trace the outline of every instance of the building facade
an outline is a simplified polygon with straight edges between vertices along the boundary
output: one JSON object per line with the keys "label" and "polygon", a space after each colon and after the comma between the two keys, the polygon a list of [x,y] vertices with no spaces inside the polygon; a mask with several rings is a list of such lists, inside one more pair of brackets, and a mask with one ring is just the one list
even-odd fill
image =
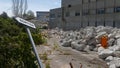
{"label": "building facade", "polygon": [[62,8],[52,9],[50,11],[50,25],[49,23],[50,28],[54,28],[57,27],[65,29],[78,29],[82,27],[91,26],[101,26],[99,25],[105,26],[120,27],[120,0],[62,0],[61,7]]}
{"label": "building facade", "polygon": [[36,13],[37,19],[39,22],[44,23],[48,22],[49,21],[49,17],[50,13],[46,11],[37,11]]}

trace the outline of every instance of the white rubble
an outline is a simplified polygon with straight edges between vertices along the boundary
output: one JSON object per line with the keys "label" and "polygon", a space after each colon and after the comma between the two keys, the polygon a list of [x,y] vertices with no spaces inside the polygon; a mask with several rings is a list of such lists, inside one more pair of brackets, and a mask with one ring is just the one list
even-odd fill
{"label": "white rubble", "polygon": [[103,32],[98,32],[96,37],[94,38],[100,38],[102,36],[107,34],[105,31]]}
{"label": "white rubble", "polygon": [[65,47],[70,47],[71,45],[72,39],[71,39],[67,41],[64,40],[61,45]]}
{"label": "white rubble", "polygon": [[114,54],[115,57],[119,57],[120,59],[120,51],[115,51]]}
{"label": "white rubble", "polygon": [[[58,29],[56,29],[50,32],[53,34],[59,35],[61,40],[60,42],[62,46],[66,47],[70,47],[77,50],[82,51],[86,50],[84,49],[86,48],[90,50],[91,51],[97,51],[98,53],[98,55],[99,57],[107,62],[109,66],[109,68],[115,68],[120,67],[120,60],[115,60],[119,58],[120,58],[120,29],[111,27],[97,26],[99,27],[91,27],[81,28],[80,30],[74,31],[70,30],[72,31],[65,31]],[[109,48],[105,49],[102,47],[101,46],[100,42],[101,38],[103,35],[107,35],[108,37],[108,47]],[[88,47],[90,48],[87,48]]]}
{"label": "white rubble", "polygon": [[110,38],[108,41],[108,44],[109,46],[113,46],[115,42],[115,39],[114,38]]}
{"label": "white rubble", "polygon": [[104,60],[108,62],[109,62],[113,60],[114,59],[113,56],[109,56]]}
{"label": "white rubble", "polygon": [[118,39],[117,40],[117,45],[120,46],[120,38]]}
{"label": "white rubble", "polygon": [[98,49],[98,53],[100,53],[105,49],[103,47],[99,47]]}
{"label": "white rubble", "polygon": [[79,51],[83,51],[85,49],[86,45],[84,44],[80,44],[77,42],[72,42],[71,45],[72,48],[78,50]]}
{"label": "white rubble", "polygon": [[115,64],[115,66],[116,68],[120,68],[120,58],[116,57],[114,57],[112,61],[109,62],[109,65]]}
{"label": "white rubble", "polygon": [[116,34],[115,38],[120,38],[120,35],[118,34]]}
{"label": "white rubble", "polygon": [[109,47],[109,49],[115,52],[116,51],[120,51],[120,46],[116,45]]}
{"label": "white rubble", "polygon": [[113,56],[113,51],[108,49],[105,49],[100,52],[98,54],[101,59],[104,59],[108,57],[109,56]]}
{"label": "white rubble", "polygon": [[111,68],[116,68],[115,64],[112,64],[108,67]]}

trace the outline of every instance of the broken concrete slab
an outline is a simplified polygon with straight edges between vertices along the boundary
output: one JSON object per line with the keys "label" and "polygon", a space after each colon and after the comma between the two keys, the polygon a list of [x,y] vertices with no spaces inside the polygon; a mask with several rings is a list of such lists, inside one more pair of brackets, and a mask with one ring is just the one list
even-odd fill
{"label": "broken concrete slab", "polygon": [[108,67],[111,68],[116,68],[115,64],[112,64]]}
{"label": "broken concrete slab", "polygon": [[[108,63],[112,61],[113,57],[120,57],[120,46],[119,48],[120,44],[120,29],[111,27],[97,26],[99,27],[91,27],[81,28],[80,30],[74,31],[60,31],[58,28],[58,33],[56,29],[53,33],[54,34],[60,35],[61,40],[62,39],[60,42],[65,44],[61,46],[69,47],[73,48],[77,50],[82,51],[85,49],[87,49],[86,51],[90,50],[97,51],[98,51],[98,54],[101,59],[105,59]],[[103,49],[105,48],[101,47],[100,42],[101,39],[99,38],[104,35],[108,35],[108,47],[109,45],[108,49]],[[71,41],[73,42],[67,43],[71,38],[73,40]],[[117,64],[112,65],[110,64],[111,66],[109,67],[116,67],[115,65]],[[88,48],[89,45],[89,50]]]}
{"label": "broken concrete slab", "polygon": [[110,38],[108,41],[108,46],[113,46],[115,42],[115,39],[114,38]]}
{"label": "broken concrete slab", "polygon": [[99,47],[98,49],[98,53],[102,53],[100,52],[104,50],[104,48],[103,47]]}
{"label": "broken concrete slab", "polygon": [[109,62],[113,60],[114,59],[113,56],[109,56],[104,60],[107,62]]}
{"label": "broken concrete slab", "polygon": [[71,47],[71,45],[72,39],[71,39],[67,41],[63,41],[63,43],[61,45],[65,47]]}
{"label": "broken concrete slab", "polygon": [[113,56],[113,51],[108,49],[106,49],[102,50],[102,51],[98,53],[99,57],[99,58],[104,59],[108,57],[109,56]]}
{"label": "broken concrete slab", "polygon": [[109,47],[109,49],[115,52],[116,51],[120,51],[120,46],[116,45]]}
{"label": "broken concrete slab", "polygon": [[114,54],[115,57],[119,57],[120,59],[120,51],[115,51]]}
{"label": "broken concrete slab", "polygon": [[78,44],[78,42],[72,42],[71,45],[72,48],[78,50],[79,51],[83,51],[85,49],[86,45],[82,44]]}
{"label": "broken concrete slab", "polygon": [[103,31],[105,32],[98,32],[96,37],[94,38],[101,38],[102,36],[107,34],[107,32]]}
{"label": "broken concrete slab", "polygon": [[117,40],[117,45],[120,46],[120,38],[118,39]]}
{"label": "broken concrete slab", "polygon": [[113,60],[109,62],[110,65],[115,64],[116,68],[119,68],[120,66],[120,58],[114,57],[114,60]]}

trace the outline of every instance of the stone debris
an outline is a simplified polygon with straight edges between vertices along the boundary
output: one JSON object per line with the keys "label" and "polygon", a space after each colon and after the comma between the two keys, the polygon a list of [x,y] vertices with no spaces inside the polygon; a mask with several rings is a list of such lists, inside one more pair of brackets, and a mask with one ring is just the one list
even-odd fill
{"label": "stone debris", "polygon": [[[57,35],[59,36],[61,40],[60,42],[62,46],[66,47],[70,47],[79,51],[84,51],[85,49],[86,48],[90,50],[91,51],[97,51],[98,53],[99,58],[103,59],[104,60],[108,63],[109,67],[110,68],[119,68],[120,66],[120,59],[118,61],[118,58],[120,58],[120,33],[120,29],[111,27],[97,26],[99,27],[91,27],[81,28],[80,30],[74,31],[70,30],[72,31],[64,31],[60,29],[56,29],[51,31],[52,34]],[[108,47],[109,48],[105,49],[102,47],[101,46],[100,42],[101,38],[103,35],[107,35],[108,37]],[[114,58],[117,57],[117,60]]]}
{"label": "stone debris", "polygon": [[63,41],[61,45],[65,47],[70,47],[71,45],[72,39],[71,39],[67,41]]}
{"label": "stone debris", "polygon": [[114,59],[113,56],[109,56],[104,60],[108,62],[109,62],[113,60]]}
{"label": "stone debris", "polygon": [[117,40],[117,45],[120,46],[120,38],[118,39]]}
{"label": "stone debris", "polygon": [[116,45],[109,47],[109,49],[115,52],[116,51],[120,51],[120,46]]}
{"label": "stone debris", "polygon": [[115,57],[119,57],[120,59],[120,51],[115,51],[114,54]]}
{"label": "stone debris", "polygon": [[110,38],[108,41],[108,45],[111,46],[113,46],[115,43],[115,39],[114,38]]}
{"label": "stone debris", "polygon": [[116,68],[115,64],[112,64],[108,67],[111,68]]}
{"label": "stone debris", "polygon": [[98,54],[102,52],[104,50],[106,50],[102,47],[99,47],[98,50]]}
{"label": "stone debris", "polygon": [[109,56],[113,56],[113,51],[109,49],[105,49],[100,52],[98,54],[101,59],[104,59],[108,57]]}
{"label": "stone debris", "polygon": [[110,65],[114,64],[116,68],[120,68],[120,58],[116,57],[114,57],[112,61],[109,62],[109,66]]}
{"label": "stone debris", "polygon": [[79,44],[76,42],[72,42],[71,45],[72,48],[78,50],[79,51],[83,51],[85,49],[86,45],[84,44]]}

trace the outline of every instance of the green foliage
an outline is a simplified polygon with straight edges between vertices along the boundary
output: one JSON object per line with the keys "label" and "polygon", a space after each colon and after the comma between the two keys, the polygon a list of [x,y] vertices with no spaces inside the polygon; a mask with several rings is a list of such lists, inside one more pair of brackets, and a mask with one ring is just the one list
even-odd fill
{"label": "green foliage", "polygon": [[6,12],[3,12],[0,16],[3,18],[8,18],[8,16]]}
{"label": "green foliage", "polygon": [[59,45],[55,43],[54,44],[53,50],[58,50],[59,49]]}
{"label": "green foliage", "polygon": [[49,59],[48,58],[47,56],[48,56],[46,52],[44,54],[40,55],[40,58],[45,61]]}
{"label": "green foliage", "polygon": [[24,14],[24,16],[27,20],[31,20],[35,18],[34,12],[30,10],[26,13],[28,14]]}
{"label": "green foliage", "polygon": [[[32,50],[32,49],[28,36],[25,31],[25,29],[19,26],[18,25],[13,19],[6,17],[8,18],[4,18],[0,16],[0,68],[37,68],[36,58],[33,53]],[[43,43],[43,39],[41,35],[42,34],[37,33],[39,32],[35,32],[32,34],[36,44],[38,45],[39,44]]]}
{"label": "green foliage", "polygon": [[34,34],[33,37],[36,44],[41,44],[45,42],[46,42],[45,38],[41,36],[43,35],[39,34]]}
{"label": "green foliage", "polygon": [[46,68],[50,68],[50,63],[48,61],[46,64]]}

